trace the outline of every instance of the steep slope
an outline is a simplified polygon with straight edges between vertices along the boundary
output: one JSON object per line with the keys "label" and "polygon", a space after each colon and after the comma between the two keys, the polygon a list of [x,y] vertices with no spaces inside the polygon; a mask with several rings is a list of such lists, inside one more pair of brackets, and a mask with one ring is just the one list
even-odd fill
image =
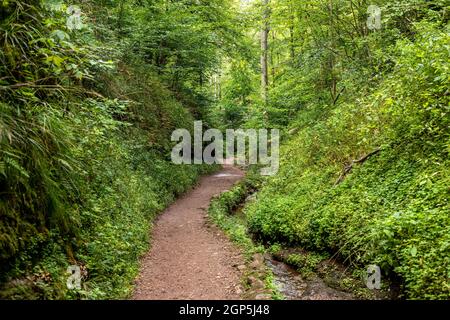
{"label": "steep slope", "polygon": [[395,277],[402,284],[406,298],[438,298],[445,299],[450,297],[450,192],[449,185],[450,179],[449,140],[450,136],[449,63],[449,33],[425,23],[417,25],[416,41],[400,40],[395,49],[395,68],[379,85],[363,95],[355,97],[354,102],[339,103],[334,106],[310,105],[299,112],[299,117],[292,125],[291,136],[282,149],[280,173],[267,181],[254,202],[247,205],[246,210],[251,230],[267,240],[298,245],[311,250],[327,252],[356,267],[364,268],[370,264],[377,264],[381,267],[384,279]]}
{"label": "steep slope", "polygon": [[[105,40],[97,34],[107,31],[108,25],[89,24],[81,30],[67,28],[71,12],[63,2],[33,1],[15,1],[0,3],[0,86],[0,297],[9,299],[100,298],[123,298],[129,295],[134,278],[138,271],[138,259],[147,249],[152,219],[178,196],[191,187],[206,169],[199,166],[175,166],[170,162],[171,132],[177,128],[192,128],[194,119],[192,112],[178,101],[151,65],[119,46],[120,40],[112,33]],[[66,283],[69,276],[66,269],[71,265],[80,266],[83,278],[80,290],[68,290]],[[94,16],[97,8],[86,5]]]}

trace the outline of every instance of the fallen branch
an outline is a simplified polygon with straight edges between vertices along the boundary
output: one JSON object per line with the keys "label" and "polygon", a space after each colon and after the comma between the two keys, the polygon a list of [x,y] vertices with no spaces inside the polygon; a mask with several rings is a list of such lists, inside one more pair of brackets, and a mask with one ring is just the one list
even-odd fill
{"label": "fallen branch", "polygon": [[336,182],[334,186],[336,186],[340,184],[350,172],[355,164],[361,164],[368,160],[371,157],[377,154],[381,151],[381,148],[377,148],[377,149],[364,156],[357,160],[353,160],[349,165],[346,165],[342,173]]}
{"label": "fallen branch", "polygon": [[88,95],[102,99],[106,99],[103,95],[95,91],[87,91],[86,94]]}
{"label": "fallen branch", "polygon": [[333,102],[333,106],[334,104],[335,106],[338,101],[341,95],[344,91],[346,88],[344,88],[346,87],[342,88],[338,95],[336,97]]}

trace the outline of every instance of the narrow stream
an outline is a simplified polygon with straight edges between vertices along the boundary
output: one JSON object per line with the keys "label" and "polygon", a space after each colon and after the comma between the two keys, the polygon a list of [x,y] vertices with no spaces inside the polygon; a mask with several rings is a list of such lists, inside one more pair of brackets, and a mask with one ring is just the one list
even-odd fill
{"label": "narrow stream", "polygon": [[349,293],[343,292],[330,287],[319,277],[315,275],[307,279],[306,279],[298,272],[293,268],[286,264],[272,259],[266,259],[266,264],[272,271],[274,275],[274,283],[279,291],[284,297],[287,300],[350,300],[355,298]]}
{"label": "narrow stream", "polygon": [[[355,298],[352,294],[335,289],[329,286],[317,275],[313,275],[307,278],[302,276],[297,270],[285,263],[272,258],[265,258],[265,264],[272,272],[274,276],[274,283],[278,290],[283,296],[285,300],[351,300]],[[228,173],[219,173],[213,176],[216,178],[232,177],[236,176],[235,174],[226,172]],[[234,210],[235,215],[243,214],[240,208]]]}

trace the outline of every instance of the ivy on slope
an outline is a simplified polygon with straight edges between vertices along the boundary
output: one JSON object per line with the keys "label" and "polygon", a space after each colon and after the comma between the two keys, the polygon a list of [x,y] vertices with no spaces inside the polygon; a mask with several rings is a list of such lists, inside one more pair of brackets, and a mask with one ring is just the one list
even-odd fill
{"label": "ivy on slope", "polygon": [[[283,146],[280,172],[263,187],[256,200],[245,208],[251,230],[269,241],[281,241],[318,251],[327,251],[354,266],[364,268],[370,264],[378,264],[382,269],[384,279],[393,278],[400,279],[404,297],[412,299],[450,299],[450,191],[449,187],[450,167],[450,106],[448,86],[450,75],[448,62],[450,54],[449,33],[423,21],[415,25],[416,40],[399,40],[395,47],[395,68],[366,96],[357,96],[335,106],[310,106],[300,112],[297,120],[291,125],[299,131]],[[353,164],[341,183],[337,182],[343,171],[343,165],[349,166]],[[360,163],[354,161],[371,153],[378,148],[382,150]]]}

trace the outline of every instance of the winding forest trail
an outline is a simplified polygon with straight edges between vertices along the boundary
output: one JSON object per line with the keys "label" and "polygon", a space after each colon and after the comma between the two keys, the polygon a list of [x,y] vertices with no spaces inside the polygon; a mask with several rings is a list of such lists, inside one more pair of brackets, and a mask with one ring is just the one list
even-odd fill
{"label": "winding forest trail", "polygon": [[157,220],[152,232],[152,242],[151,249],[141,262],[141,271],[136,283],[133,299],[142,300],[179,300],[186,299],[221,300],[240,299],[240,272],[234,267],[242,263],[243,259],[239,252],[221,231],[207,222],[207,212],[211,199],[222,192],[228,190],[243,177],[244,173],[235,167],[225,165],[221,171],[213,175],[203,177],[198,186],[171,205]]}

